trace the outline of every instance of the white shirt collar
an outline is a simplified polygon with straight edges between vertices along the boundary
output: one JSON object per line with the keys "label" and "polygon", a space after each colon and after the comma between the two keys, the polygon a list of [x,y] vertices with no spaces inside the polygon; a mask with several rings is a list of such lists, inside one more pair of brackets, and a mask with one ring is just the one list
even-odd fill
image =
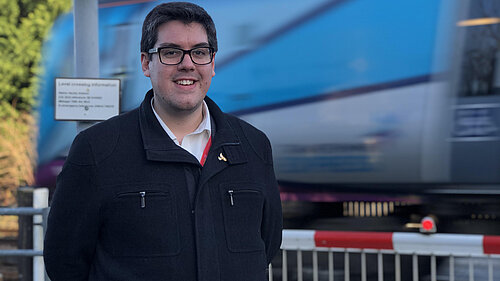
{"label": "white shirt collar", "polygon": [[[185,137],[198,134],[203,134],[201,133],[206,132],[207,139],[211,134],[211,128],[210,113],[208,109],[208,107],[205,101],[203,101],[202,106],[203,118],[199,126],[191,133],[187,135]],[[151,107],[155,116],[164,130],[174,142],[178,145],[179,145],[177,138],[159,116],[155,110],[153,106],[154,96],[151,100]]]}

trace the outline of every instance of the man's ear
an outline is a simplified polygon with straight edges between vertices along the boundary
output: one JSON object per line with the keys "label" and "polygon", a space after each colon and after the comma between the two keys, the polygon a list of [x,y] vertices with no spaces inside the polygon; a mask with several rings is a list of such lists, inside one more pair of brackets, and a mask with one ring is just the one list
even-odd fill
{"label": "man's ear", "polygon": [[142,69],[144,76],[149,77],[150,77],[149,65],[150,61],[149,59],[149,55],[143,52],[141,54],[141,63]]}

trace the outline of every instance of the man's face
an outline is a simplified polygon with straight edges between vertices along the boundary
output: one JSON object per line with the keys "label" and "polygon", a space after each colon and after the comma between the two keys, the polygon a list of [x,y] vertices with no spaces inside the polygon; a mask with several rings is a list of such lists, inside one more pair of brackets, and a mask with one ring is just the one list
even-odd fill
{"label": "man's face", "polygon": [[[214,61],[206,65],[195,65],[187,53],[179,65],[165,65],[161,63],[158,57],[158,53],[153,54],[150,61],[147,54],[142,53],[141,57],[142,69],[145,76],[150,77],[154,92],[155,102],[155,107],[170,114],[188,114],[202,108],[200,106],[210,86],[212,77],[215,75],[214,68]],[[179,21],[170,21],[161,25],[158,29],[158,38],[154,47],[162,47],[167,46],[180,48],[186,50],[201,46],[205,47],[208,46],[208,40],[206,32],[204,28],[201,24],[194,22],[189,24],[185,24]]]}

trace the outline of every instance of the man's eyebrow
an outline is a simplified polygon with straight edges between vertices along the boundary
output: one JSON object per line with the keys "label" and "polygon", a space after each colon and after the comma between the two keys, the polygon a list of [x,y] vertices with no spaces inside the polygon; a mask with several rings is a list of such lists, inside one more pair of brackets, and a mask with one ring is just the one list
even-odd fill
{"label": "man's eyebrow", "polygon": [[[158,47],[169,47],[180,48],[182,49],[180,45],[174,43],[170,43],[166,42],[164,43],[160,43]],[[211,46],[208,44],[210,43],[204,42],[193,45],[193,48],[202,47],[207,47]]]}
{"label": "man's eyebrow", "polygon": [[193,46],[193,47],[197,48],[195,47],[208,47],[210,46],[209,43],[203,42],[204,43],[199,43]]}

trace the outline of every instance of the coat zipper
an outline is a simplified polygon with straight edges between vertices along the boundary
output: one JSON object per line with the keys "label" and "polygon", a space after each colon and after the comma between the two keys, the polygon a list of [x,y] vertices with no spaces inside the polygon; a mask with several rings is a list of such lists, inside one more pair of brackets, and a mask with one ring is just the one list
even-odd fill
{"label": "coat zipper", "polygon": [[228,190],[228,192],[230,199],[230,205],[233,206],[235,205],[234,197],[234,193],[244,192],[259,193],[259,191],[255,190],[248,189],[240,190],[234,190],[230,189],[232,190]]}
{"label": "coat zipper", "polygon": [[138,192],[127,192],[119,194],[118,197],[134,197],[138,195],[139,195],[140,200],[140,204],[139,205],[141,209],[144,209],[146,206],[146,193],[150,194],[150,196],[156,196],[154,195],[161,196],[166,196],[166,193],[161,191],[142,191]]}
{"label": "coat zipper", "polygon": [[146,204],[145,195],[146,195],[146,191],[141,191],[143,192],[140,192],[141,199],[141,203],[140,207],[143,208],[145,208]]}
{"label": "coat zipper", "polygon": [[234,206],[234,201],[233,196],[234,190],[228,190],[228,191],[230,198],[230,205],[233,206]]}

